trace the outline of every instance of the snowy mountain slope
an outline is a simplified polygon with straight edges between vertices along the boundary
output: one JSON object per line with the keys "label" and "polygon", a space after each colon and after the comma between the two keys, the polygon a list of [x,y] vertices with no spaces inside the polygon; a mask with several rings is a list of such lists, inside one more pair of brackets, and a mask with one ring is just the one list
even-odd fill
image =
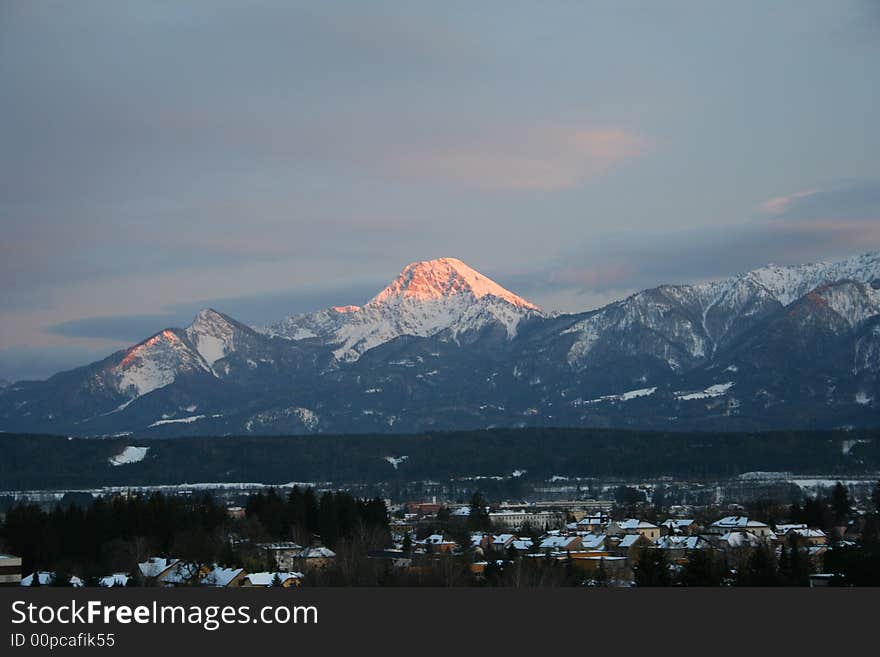
{"label": "snowy mountain slope", "polygon": [[197,315],[193,322],[185,331],[189,340],[209,367],[235,350],[236,338],[240,330],[231,319],[212,309],[203,309]]}
{"label": "snowy mountain slope", "polygon": [[[693,285],[664,286],[644,291],[601,309],[565,330],[578,336],[567,356],[574,368],[587,366],[596,349],[614,344],[620,354],[640,353],[666,362],[672,370],[695,366],[710,360],[718,350],[726,347],[769,316],[819,288],[826,290],[820,295],[851,328],[877,313],[877,291],[870,283],[880,280],[880,251],[850,258],[836,263],[820,263],[789,267],[768,266],[721,281]],[[846,280],[858,284],[845,289],[828,284]],[[631,344],[627,338],[637,338],[637,343]]]}
{"label": "snowy mountain slope", "polygon": [[469,267],[459,260],[451,258],[411,263],[385,288],[362,307],[352,306],[336,307],[314,313],[290,317],[266,329],[267,334],[294,340],[317,338],[324,343],[334,345],[334,355],[341,361],[354,362],[366,351],[403,335],[426,337],[445,332],[453,341],[477,333],[487,326],[500,324],[510,338],[515,336],[520,321],[527,316],[541,315],[540,309]]}
{"label": "snowy mountain slope", "polygon": [[129,399],[133,399],[170,384],[181,374],[203,371],[210,372],[210,367],[203,357],[190,344],[185,332],[173,329],[166,329],[126,351],[120,360],[106,368],[101,374],[105,381],[118,392]]}

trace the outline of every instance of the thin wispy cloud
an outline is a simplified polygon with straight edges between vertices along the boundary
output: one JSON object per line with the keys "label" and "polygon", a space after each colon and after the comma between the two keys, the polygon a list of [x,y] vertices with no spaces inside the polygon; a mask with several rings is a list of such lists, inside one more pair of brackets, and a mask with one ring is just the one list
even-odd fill
{"label": "thin wispy cloud", "polygon": [[784,196],[775,197],[766,201],[761,204],[761,209],[768,214],[780,214],[786,211],[795,203],[799,200],[807,198],[816,194],[820,190],[812,189],[808,189]]}
{"label": "thin wispy cloud", "polygon": [[401,153],[391,159],[390,168],[395,174],[425,181],[483,189],[550,192],[573,188],[627,160],[644,155],[652,144],[650,139],[634,131],[619,127],[536,125],[493,133],[457,143],[444,143],[422,150]]}

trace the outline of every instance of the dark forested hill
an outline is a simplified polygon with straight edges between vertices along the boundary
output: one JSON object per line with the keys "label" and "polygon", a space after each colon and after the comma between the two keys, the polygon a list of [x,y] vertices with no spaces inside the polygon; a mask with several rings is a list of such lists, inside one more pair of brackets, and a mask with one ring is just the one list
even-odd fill
{"label": "dark forested hill", "polygon": [[7,434],[0,436],[0,490],[214,482],[253,482],[279,484],[295,481],[348,483],[384,481],[442,480],[463,476],[509,476],[516,470],[527,470],[528,477],[591,476],[710,478],[732,476],[751,471],[787,471],[797,473],[855,473],[880,471],[880,430],[851,432],[704,433],[642,432],[590,429],[491,430],[403,435],[276,436],[189,437],[174,439],[79,439],[41,435]]}

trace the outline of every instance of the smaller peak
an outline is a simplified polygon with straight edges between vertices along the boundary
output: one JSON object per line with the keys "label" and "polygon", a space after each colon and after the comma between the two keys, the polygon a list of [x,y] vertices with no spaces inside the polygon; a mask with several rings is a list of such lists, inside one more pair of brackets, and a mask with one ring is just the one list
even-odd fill
{"label": "smaller peak", "polygon": [[205,330],[209,330],[213,327],[230,327],[234,325],[234,320],[222,313],[210,307],[207,307],[200,310],[195,317],[193,321],[187,329],[187,332]]}
{"label": "smaller peak", "polygon": [[347,305],[343,306],[335,306],[331,307],[331,310],[341,314],[346,314],[359,312],[361,309],[361,307],[353,305]]}
{"label": "smaller peak", "polygon": [[200,321],[219,319],[225,319],[224,315],[218,311],[210,307],[205,307],[200,310],[197,314],[194,321]]}

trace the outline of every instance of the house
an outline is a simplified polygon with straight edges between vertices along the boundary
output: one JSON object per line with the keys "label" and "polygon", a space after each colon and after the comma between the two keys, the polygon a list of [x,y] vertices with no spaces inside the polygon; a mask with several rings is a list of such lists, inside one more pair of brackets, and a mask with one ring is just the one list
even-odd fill
{"label": "house", "polygon": [[158,582],[165,586],[187,586],[201,583],[202,579],[211,571],[207,565],[201,565],[191,562],[185,562],[177,559],[174,564],[158,577],[156,578]]}
{"label": "house", "polygon": [[779,524],[775,525],[776,535],[780,538],[784,537],[787,532],[794,529],[807,529],[808,525],[804,523],[790,523],[788,524]]}
{"label": "house", "polygon": [[[50,586],[54,584],[56,573],[49,571],[39,571],[41,572],[31,574],[21,579],[19,584],[23,587],[28,587],[33,585],[34,576],[38,576],[38,581],[40,586]],[[71,576],[68,583],[72,587],[78,588],[84,586],[83,580],[75,576]]]}
{"label": "house", "polygon": [[20,557],[10,555],[0,554],[0,586],[7,585],[18,585],[21,580],[21,567],[22,561]]}
{"label": "house", "polygon": [[554,526],[558,526],[564,519],[563,514],[552,511],[542,511],[518,509],[505,509],[492,512],[489,515],[492,525],[496,527],[508,529],[519,529],[526,525],[543,530]]}
{"label": "house", "polygon": [[742,530],[733,530],[725,533],[716,539],[720,547],[727,549],[752,548],[758,548],[764,544],[764,540],[760,537],[748,531]]}
{"label": "house", "polygon": [[766,524],[759,521],[751,520],[747,517],[743,516],[729,516],[712,523],[707,530],[708,534],[720,536],[733,531],[745,531],[761,539],[771,539],[776,536],[772,529]]}
{"label": "house", "polygon": [[533,547],[533,542],[531,538],[517,538],[511,543],[511,547],[517,550],[518,552],[523,553],[530,551]]}
{"label": "house", "polygon": [[551,535],[542,539],[539,545],[539,549],[543,552],[547,551],[562,552],[579,550],[582,545],[582,538],[577,535],[571,536]]}
{"label": "house", "polygon": [[291,563],[296,564],[297,570],[304,570],[308,572],[325,568],[331,564],[336,557],[336,553],[327,547],[307,547],[298,552]]}
{"label": "house", "polygon": [[279,586],[285,588],[297,587],[301,586],[304,575],[300,572],[260,572],[247,574],[243,580],[241,586],[246,588],[253,587],[266,588],[274,586]]}
{"label": "house", "polygon": [[479,552],[483,552],[491,543],[493,539],[491,535],[480,532],[475,532],[471,534],[471,547]]}
{"label": "house", "polygon": [[659,539],[656,543],[658,548],[669,550],[683,550],[706,549],[712,547],[710,542],[701,536],[675,535],[667,535]]}
{"label": "house", "polygon": [[633,576],[632,570],[627,557],[617,556],[572,554],[570,563],[581,572],[587,578],[594,581],[590,584],[594,586],[603,570],[608,582],[628,582],[632,580]]}
{"label": "house", "polygon": [[643,536],[653,542],[660,537],[661,532],[660,527],[649,522],[636,519],[627,519],[622,521],[613,522],[609,524],[606,533],[610,535],[614,535],[619,536],[623,534],[638,534]]}
{"label": "house", "polygon": [[668,535],[658,539],[656,544],[657,548],[665,550],[671,561],[675,561],[682,564],[687,560],[689,553],[695,550],[713,549],[711,543],[706,539],[698,535]]}
{"label": "house", "polygon": [[501,534],[492,536],[491,546],[494,551],[499,552],[505,552],[513,543],[517,537],[513,534]]}
{"label": "house", "polygon": [[596,534],[601,533],[605,527],[610,521],[610,517],[601,512],[586,515],[575,523],[575,528],[579,531],[583,531]]}
{"label": "house", "polygon": [[410,514],[414,514],[419,517],[435,517],[442,507],[442,505],[435,502],[410,502],[404,506]]}
{"label": "house", "polygon": [[457,546],[457,542],[446,540],[442,534],[432,534],[423,541],[417,541],[418,544],[423,545],[428,552],[437,553],[445,553],[453,551]]}
{"label": "house", "polygon": [[614,549],[617,556],[627,557],[634,559],[642,548],[653,546],[653,541],[642,534],[638,533],[633,533],[622,536]]}
{"label": "house", "polygon": [[581,549],[592,551],[600,551],[605,549],[606,535],[604,534],[586,534],[581,536]]}
{"label": "house", "polygon": [[247,575],[247,571],[242,568],[226,568],[220,567],[215,564],[211,570],[201,580],[201,585],[226,588],[233,588],[242,586],[243,582]]}
{"label": "house", "polygon": [[151,557],[146,561],[138,564],[139,570],[144,579],[151,580],[161,580],[174,566],[180,560],[174,559],[168,559],[161,557]]}
{"label": "house", "polygon": [[368,559],[374,560],[385,561],[394,569],[404,569],[409,568],[412,564],[412,555],[401,550],[391,549],[371,551],[367,554]]}
{"label": "house", "polygon": [[825,532],[820,529],[805,527],[789,528],[784,534],[785,540],[791,540],[795,535],[799,539],[801,543],[810,546],[823,546],[827,544],[828,540]]}
{"label": "house", "polygon": [[131,579],[128,573],[114,573],[110,575],[102,577],[98,580],[98,585],[105,588],[120,587],[127,587],[130,579]]}
{"label": "house", "polygon": [[280,571],[291,571],[296,570],[294,564],[303,550],[303,546],[291,541],[282,542],[260,543],[256,546],[265,552],[269,563],[274,564],[274,568]]}
{"label": "house", "polygon": [[668,519],[661,523],[661,528],[666,530],[667,535],[692,535],[698,532],[699,528],[693,519]]}

